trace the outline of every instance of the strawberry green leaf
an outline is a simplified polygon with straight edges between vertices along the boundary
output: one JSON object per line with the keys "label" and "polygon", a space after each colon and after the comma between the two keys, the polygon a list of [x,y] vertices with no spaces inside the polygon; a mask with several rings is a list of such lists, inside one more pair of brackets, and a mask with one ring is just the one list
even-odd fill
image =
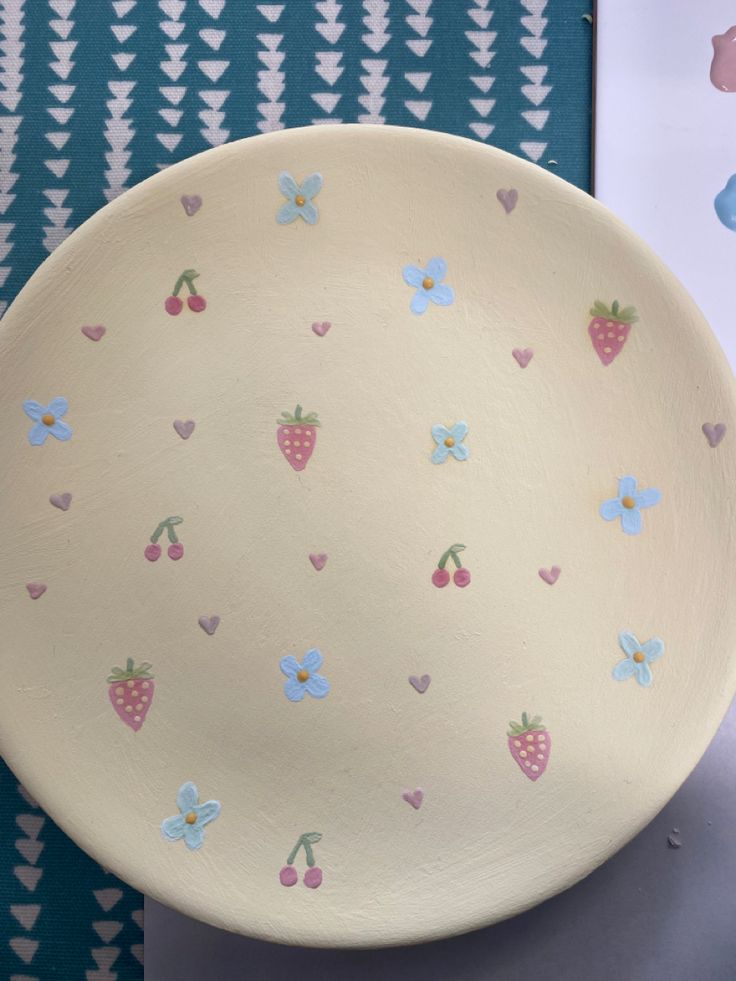
{"label": "strawberry green leaf", "polygon": [[620,323],[625,324],[632,324],[638,320],[635,308],[630,305],[620,310],[618,301],[614,300],[610,308],[600,301],[596,300],[590,310],[590,315],[595,318],[600,317]]}
{"label": "strawberry green leaf", "polygon": [[277,420],[277,425],[293,425],[306,424],[318,427],[322,424],[318,421],[318,414],[312,411],[305,416],[302,415],[302,406],[297,405],[294,413],[290,414],[286,412],[281,413],[282,418]]}
{"label": "strawberry green leaf", "polygon": [[108,683],[114,683],[131,680],[144,679],[152,679],[155,677],[149,672],[153,665],[148,662],[144,662],[138,667],[136,667],[132,658],[128,658],[126,664],[126,668],[112,667],[110,676],[106,679]]}

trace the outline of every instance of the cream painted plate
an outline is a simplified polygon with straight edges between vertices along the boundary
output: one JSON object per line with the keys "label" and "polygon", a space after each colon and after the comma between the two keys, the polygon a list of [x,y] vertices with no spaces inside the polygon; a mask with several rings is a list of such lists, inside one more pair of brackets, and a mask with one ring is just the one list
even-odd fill
{"label": "cream painted plate", "polygon": [[591,198],[529,164],[474,143],[428,132],[343,126],[280,133],[221,147],[160,173],[97,214],[43,265],[5,317],[0,334],[2,496],[0,573],[3,619],[0,745],[9,763],[55,820],[105,867],[164,903],[233,931],[301,945],[396,945],[448,935],[505,918],[576,882],[623,845],[654,816],[695,765],[719,723],[735,688],[734,389],[726,362],[696,308],[675,279],[637,238]]}

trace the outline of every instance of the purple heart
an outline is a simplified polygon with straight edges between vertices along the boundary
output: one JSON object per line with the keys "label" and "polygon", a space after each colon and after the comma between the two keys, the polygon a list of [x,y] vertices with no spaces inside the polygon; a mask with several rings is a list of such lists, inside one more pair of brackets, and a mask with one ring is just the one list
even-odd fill
{"label": "purple heart", "polygon": [[313,553],[309,555],[309,559],[315,570],[320,571],[324,568],[328,558],[327,554],[324,553],[314,554]]}
{"label": "purple heart", "polygon": [[502,205],[507,214],[511,213],[516,206],[518,199],[518,191],[515,189],[500,189],[495,193],[498,200]]}
{"label": "purple heart", "polygon": [[72,499],[72,494],[68,492],[64,492],[59,494],[51,494],[49,498],[50,503],[55,507],[63,511],[67,511],[69,509]]}
{"label": "purple heart", "polygon": [[30,582],[26,584],[26,588],[31,598],[36,600],[46,592],[47,588],[45,584],[34,582]]}
{"label": "purple heart", "polygon": [[186,440],[191,436],[195,429],[196,423],[192,420],[183,421],[178,419],[173,422],[173,426],[178,435],[183,439]]}
{"label": "purple heart", "polygon": [[220,616],[214,615],[210,617],[200,616],[198,622],[201,628],[210,636],[214,635],[220,623]]}
{"label": "purple heart", "polygon": [[198,212],[202,205],[202,198],[198,195],[182,195],[180,200],[187,216],[192,216]]}
{"label": "purple heart", "polygon": [[428,688],[432,678],[427,674],[423,674],[421,678],[413,675],[408,678],[409,682],[415,689],[418,693],[423,694]]}
{"label": "purple heart", "polygon": [[554,585],[557,581],[560,575],[561,571],[560,567],[556,566],[552,566],[550,569],[541,568],[537,571],[541,579],[550,585]]}
{"label": "purple heart", "polygon": [[526,349],[520,349],[516,348],[512,350],[512,355],[522,369],[526,368],[533,357],[533,350],[528,348]]}
{"label": "purple heart", "polygon": [[106,332],[106,328],[102,325],[88,326],[82,326],[81,331],[85,336],[94,341],[98,341],[103,337]]}
{"label": "purple heart", "polygon": [[724,423],[717,423],[715,424],[707,423],[702,424],[702,430],[708,441],[709,445],[713,448],[717,447],[725,435],[726,431],[726,427]]}
{"label": "purple heart", "polygon": [[424,793],[421,789],[418,788],[412,792],[406,791],[402,795],[403,800],[410,804],[414,809],[418,810],[421,806],[423,801]]}
{"label": "purple heart", "polygon": [[331,322],[316,322],[312,324],[312,329],[315,334],[322,337],[329,331],[331,327]]}

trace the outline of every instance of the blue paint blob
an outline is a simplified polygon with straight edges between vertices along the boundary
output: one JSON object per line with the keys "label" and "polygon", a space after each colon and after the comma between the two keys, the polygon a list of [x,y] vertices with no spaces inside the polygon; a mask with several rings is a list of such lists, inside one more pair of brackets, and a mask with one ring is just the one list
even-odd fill
{"label": "blue paint blob", "polygon": [[714,200],[714,208],[719,219],[724,226],[733,231],[736,231],[736,173],[728,179],[725,187],[716,196]]}

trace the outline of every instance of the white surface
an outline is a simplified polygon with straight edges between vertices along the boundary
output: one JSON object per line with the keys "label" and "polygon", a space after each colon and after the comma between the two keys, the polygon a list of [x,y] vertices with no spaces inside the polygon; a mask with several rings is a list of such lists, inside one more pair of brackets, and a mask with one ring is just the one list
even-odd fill
{"label": "white surface", "polygon": [[[596,154],[595,188],[597,198],[612,209],[653,247],[688,289],[704,313],[732,362],[736,365],[736,305],[734,301],[734,279],[736,275],[736,234],[721,224],[716,215],[712,200],[736,171],[736,93],[721,93],[710,83],[709,74],[713,51],[710,38],[736,24],[736,3],[730,0],[598,0],[598,36]],[[680,325],[673,321],[673,343]]]}

